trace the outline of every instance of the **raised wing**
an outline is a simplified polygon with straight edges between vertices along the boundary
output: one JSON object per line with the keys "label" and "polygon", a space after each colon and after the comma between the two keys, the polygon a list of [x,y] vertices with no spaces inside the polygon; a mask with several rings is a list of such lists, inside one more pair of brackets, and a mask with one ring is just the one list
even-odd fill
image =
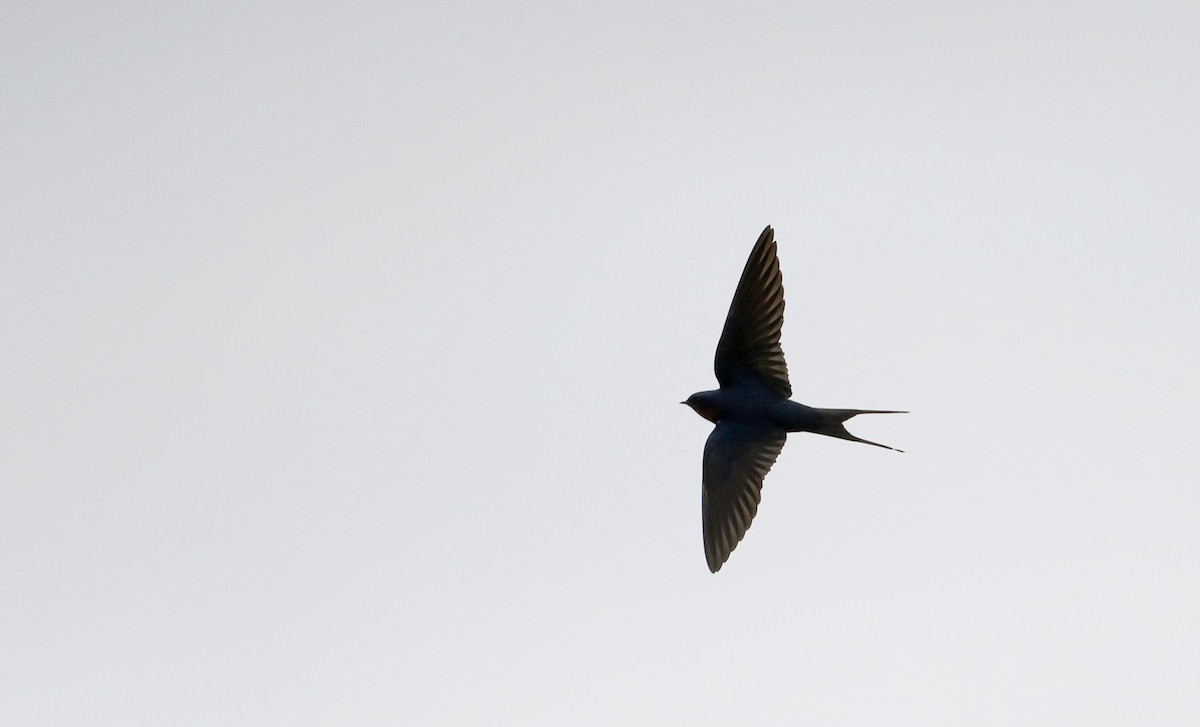
{"label": "raised wing", "polygon": [[729,422],[718,423],[708,438],[704,449],[702,475],[703,481],[702,503],[704,548],[708,566],[713,573],[717,572],[743,537],[757,511],[763,479],[776,460],[786,440],[786,432],[768,427]]}
{"label": "raised wing", "polygon": [[763,231],[750,254],[733,298],[715,355],[715,374],[722,388],[748,382],[764,385],[785,398],[792,397],[786,362],[780,344],[780,338],[785,304],[781,273],[772,229],[769,225]]}

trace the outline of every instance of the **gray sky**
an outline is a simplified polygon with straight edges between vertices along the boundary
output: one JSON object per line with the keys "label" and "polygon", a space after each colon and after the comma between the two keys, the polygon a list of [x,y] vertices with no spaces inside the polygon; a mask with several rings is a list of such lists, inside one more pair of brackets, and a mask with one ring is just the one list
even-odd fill
{"label": "gray sky", "polygon": [[[965,725],[1193,725],[1200,721],[1200,464],[1196,270],[1200,269],[1200,7],[1195,3],[757,3],[36,3],[11,3],[0,12],[0,489],[0,723],[18,725]],[[912,409],[913,415],[852,421],[854,433],[908,450],[907,455],[810,435],[793,435],[768,479],[755,525],[719,575],[707,573],[700,537],[700,453],[710,425],[676,402],[714,384],[711,357],[738,274],[760,229],[775,225],[788,300],[783,339],[797,400],[816,406]]]}

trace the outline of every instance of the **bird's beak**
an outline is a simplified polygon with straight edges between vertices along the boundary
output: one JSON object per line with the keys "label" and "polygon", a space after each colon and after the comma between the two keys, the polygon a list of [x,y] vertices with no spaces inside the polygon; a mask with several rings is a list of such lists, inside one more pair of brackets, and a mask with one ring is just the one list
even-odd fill
{"label": "bird's beak", "polygon": [[687,403],[686,401],[682,401],[678,403],[686,405]]}

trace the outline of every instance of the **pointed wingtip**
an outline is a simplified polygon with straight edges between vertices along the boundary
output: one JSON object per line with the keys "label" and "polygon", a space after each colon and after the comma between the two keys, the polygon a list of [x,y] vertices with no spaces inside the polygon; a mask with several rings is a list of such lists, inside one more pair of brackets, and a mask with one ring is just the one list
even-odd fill
{"label": "pointed wingtip", "polygon": [[706,547],[706,564],[711,573],[716,574],[725,562],[718,559],[717,553],[709,551]]}

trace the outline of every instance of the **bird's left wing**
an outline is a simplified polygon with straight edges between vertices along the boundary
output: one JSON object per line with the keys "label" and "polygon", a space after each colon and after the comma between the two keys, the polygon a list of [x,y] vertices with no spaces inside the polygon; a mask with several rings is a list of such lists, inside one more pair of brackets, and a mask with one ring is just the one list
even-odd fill
{"label": "bird's left wing", "polygon": [[769,225],[763,231],[750,254],[731,303],[715,355],[715,374],[722,388],[731,387],[746,383],[763,385],[785,398],[791,398],[791,389],[786,362],[780,344],[785,301],[780,267],[777,256],[773,230]]}
{"label": "bird's left wing", "polygon": [[770,427],[730,422],[717,423],[704,448],[702,473],[703,483],[702,503],[703,519],[703,536],[706,559],[711,572],[717,572],[743,537],[757,511],[763,479],[776,460],[786,440],[786,432]]}

